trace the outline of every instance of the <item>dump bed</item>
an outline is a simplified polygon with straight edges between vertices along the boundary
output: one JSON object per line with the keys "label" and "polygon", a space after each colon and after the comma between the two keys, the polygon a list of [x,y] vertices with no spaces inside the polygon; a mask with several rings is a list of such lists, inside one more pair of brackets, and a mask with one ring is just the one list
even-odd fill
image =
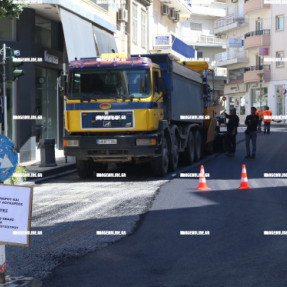
{"label": "dump bed", "polygon": [[162,75],[164,77],[167,90],[168,96],[165,100],[166,115],[168,120],[175,121],[194,122],[203,123],[203,119],[194,119],[194,116],[199,116],[203,117],[204,113],[203,90],[202,78],[200,74],[183,65],[172,59],[169,54],[149,54],[141,56],[149,57],[152,61],[160,66]]}

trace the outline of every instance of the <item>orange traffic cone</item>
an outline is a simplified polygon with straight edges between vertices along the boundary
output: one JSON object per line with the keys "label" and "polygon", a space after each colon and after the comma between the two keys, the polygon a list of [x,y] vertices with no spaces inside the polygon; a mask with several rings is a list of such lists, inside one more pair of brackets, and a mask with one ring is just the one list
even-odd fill
{"label": "orange traffic cone", "polygon": [[199,184],[197,188],[195,189],[198,190],[209,190],[212,188],[207,187],[206,179],[205,177],[205,173],[203,165],[201,165],[200,172]]}
{"label": "orange traffic cone", "polygon": [[240,187],[237,189],[251,189],[248,184],[248,182],[246,168],[245,164],[243,164],[242,168],[241,183]]}

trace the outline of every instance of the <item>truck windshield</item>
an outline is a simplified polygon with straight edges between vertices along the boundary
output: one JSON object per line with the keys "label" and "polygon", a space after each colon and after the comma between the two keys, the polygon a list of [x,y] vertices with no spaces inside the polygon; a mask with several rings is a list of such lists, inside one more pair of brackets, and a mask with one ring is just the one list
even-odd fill
{"label": "truck windshield", "polygon": [[88,100],[92,99],[117,98],[140,98],[149,97],[151,94],[151,81],[150,70],[135,70],[128,69],[124,70],[102,70],[76,71],[71,74],[68,96],[69,99],[81,99]]}

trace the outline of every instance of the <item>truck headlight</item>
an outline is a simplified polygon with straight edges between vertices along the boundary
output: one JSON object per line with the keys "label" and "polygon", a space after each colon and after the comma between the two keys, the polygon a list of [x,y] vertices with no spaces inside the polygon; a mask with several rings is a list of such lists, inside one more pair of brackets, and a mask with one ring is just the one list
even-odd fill
{"label": "truck headlight", "polygon": [[78,147],[79,145],[79,140],[64,140],[64,147]]}
{"label": "truck headlight", "polygon": [[152,139],[154,138],[150,139],[136,139],[136,145],[139,146],[152,146],[157,144],[157,143],[156,139]]}

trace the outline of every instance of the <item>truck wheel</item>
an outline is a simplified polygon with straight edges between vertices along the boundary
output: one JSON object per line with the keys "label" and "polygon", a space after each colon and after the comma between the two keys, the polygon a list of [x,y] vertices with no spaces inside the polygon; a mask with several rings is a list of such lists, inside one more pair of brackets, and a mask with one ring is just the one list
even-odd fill
{"label": "truck wheel", "polygon": [[178,167],[179,157],[179,145],[178,140],[175,134],[174,136],[173,134],[172,139],[172,143],[171,152],[169,158],[169,170],[172,171],[176,171],[177,167]]}
{"label": "truck wheel", "polygon": [[191,130],[189,133],[189,134],[186,148],[184,154],[184,158],[185,164],[190,165],[194,162],[194,156],[195,152],[194,145],[194,136]]}
{"label": "truck wheel", "polygon": [[93,176],[94,167],[93,164],[94,163],[90,160],[80,160],[76,159],[76,165],[78,173],[78,174],[80,177],[81,178],[89,178]]}
{"label": "truck wheel", "polygon": [[194,159],[196,162],[199,161],[202,156],[202,141],[200,133],[197,129],[194,133],[195,145],[195,154]]}
{"label": "truck wheel", "polygon": [[165,138],[163,138],[162,141],[162,152],[160,156],[153,159],[151,163],[151,168],[154,175],[159,176],[161,177],[166,175],[168,171],[169,161],[169,155],[167,143]]}

